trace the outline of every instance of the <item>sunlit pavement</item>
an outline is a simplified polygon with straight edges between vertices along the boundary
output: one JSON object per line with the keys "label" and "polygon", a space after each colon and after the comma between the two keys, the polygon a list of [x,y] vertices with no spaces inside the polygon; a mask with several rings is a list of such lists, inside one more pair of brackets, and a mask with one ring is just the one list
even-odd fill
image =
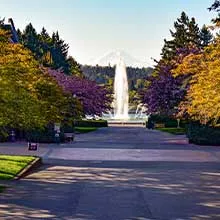
{"label": "sunlit pavement", "polygon": [[77,136],[75,142],[71,144],[51,145],[41,145],[37,152],[28,152],[26,146],[8,146],[0,145],[0,153],[23,154],[33,154],[42,156],[45,164],[39,169],[22,180],[11,182],[8,189],[0,197],[0,219],[84,219],[117,220],[124,219],[128,220],[157,219],[220,219],[220,147],[195,146],[188,144],[185,136],[175,136],[155,131],[151,131],[141,128],[104,128],[92,133]]}

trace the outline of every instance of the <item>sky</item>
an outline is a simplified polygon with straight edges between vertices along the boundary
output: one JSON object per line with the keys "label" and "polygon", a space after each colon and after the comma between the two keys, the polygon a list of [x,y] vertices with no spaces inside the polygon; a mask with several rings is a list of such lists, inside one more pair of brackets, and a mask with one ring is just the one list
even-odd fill
{"label": "sky", "polygon": [[189,17],[195,17],[200,27],[204,24],[210,24],[210,21],[216,14],[207,10],[215,0],[145,0],[0,0],[0,18],[13,18],[16,28],[23,30],[27,24],[31,22],[38,32],[44,26],[50,34],[54,31],[59,31],[60,36],[70,46],[69,55],[73,56],[79,63],[84,64],[88,63],[112,50],[123,50],[137,59],[150,65],[154,64],[152,58],[159,59],[164,37],[169,40],[170,36],[169,30],[173,28],[173,23],[180,15],[182,11],[185,11]]}

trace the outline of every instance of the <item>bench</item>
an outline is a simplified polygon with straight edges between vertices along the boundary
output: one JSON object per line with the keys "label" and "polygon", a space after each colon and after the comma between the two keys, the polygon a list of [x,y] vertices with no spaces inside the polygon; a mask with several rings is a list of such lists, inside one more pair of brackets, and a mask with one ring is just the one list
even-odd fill
{"label": "bench", "polygon": [[163,123],[155,123],[155,126],[153,127],[158,128],[165,128],[165,124]]}

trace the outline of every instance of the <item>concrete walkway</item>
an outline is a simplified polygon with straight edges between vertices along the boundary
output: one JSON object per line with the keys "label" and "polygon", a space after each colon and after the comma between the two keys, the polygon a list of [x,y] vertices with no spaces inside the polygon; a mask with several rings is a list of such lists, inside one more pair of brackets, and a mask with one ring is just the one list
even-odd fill
{"label": "concrete walkway", "polygon": [[78,135],[75,142],[71,144],[51,145],[41,145],[37,152],[29,152],[23,143],[9,146],[5,144],[0,144],[0,153],[15,154],[33,154],[42,156],[45,164],[39,169],[22,180],[8,183],[9,187],[0,197],[0,219],[76,219],[125,220],[160,219],[220,219],[220,147],[195,146],[187,143],[187,139],[183,136],[175,136],[157,131],[151,131],[141,128],[116,128],[112,127],[101,129],[93,133]]}

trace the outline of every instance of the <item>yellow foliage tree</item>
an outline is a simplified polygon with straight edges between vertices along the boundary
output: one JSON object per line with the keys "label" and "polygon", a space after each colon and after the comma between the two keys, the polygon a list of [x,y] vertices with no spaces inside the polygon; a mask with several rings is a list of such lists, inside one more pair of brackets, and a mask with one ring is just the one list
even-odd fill
{"label": "yellow foliage tree", "polygon": [[215,125],[219,123],[220,115],[220,37],[217,37],[213,43],[206,48],[205,48],[204,52],[198,55],[190,55],[184,58],[183,62],[173,71],[175,76],[184,75],[188,75],[190,79],[189,82],[189,88],[187,92],[186,100],[183,101],[179,107],[181,109],[181,113],[185,112],[189,115],[191,119],[195,120],[199,120],[201,123],[206,124],[211,123],[209,124]]}
{"label": "yellow foliage tree", "polygon": [[28,128],[43,127],[49,122],[56,122],[62,120],[62,107],[65,100],[62,90],[49,75],[41,70],[38,62],[34,58],[31,52],[20,44],[14,44],[9,42],[9,37],[8,33],[0,29],[0,126],[7,126],[17,128]]}

